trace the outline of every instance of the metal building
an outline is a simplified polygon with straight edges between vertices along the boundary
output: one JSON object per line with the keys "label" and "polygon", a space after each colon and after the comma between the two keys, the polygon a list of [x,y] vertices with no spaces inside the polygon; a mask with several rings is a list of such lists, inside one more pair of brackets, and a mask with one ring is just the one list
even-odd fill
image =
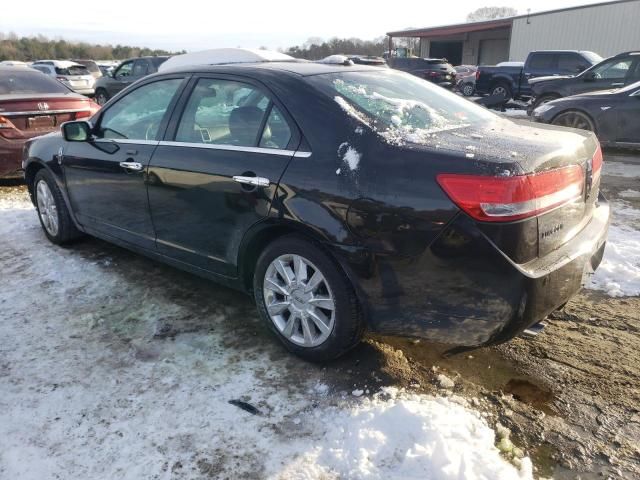
{"label": "metal building", "polygon": [[390,49],[394,47],[393,38],[410,38],[419,39],[419,56],[425,57],[446,58],[454,65],[460,64],[485,65],[507,60],[524,61],[529,52],[536,50],[591,50],[605,57],[624,51],[640,49],[640,0],[617,0],[612,1],[511,17],[495,20],[398,31],[388,33]]}

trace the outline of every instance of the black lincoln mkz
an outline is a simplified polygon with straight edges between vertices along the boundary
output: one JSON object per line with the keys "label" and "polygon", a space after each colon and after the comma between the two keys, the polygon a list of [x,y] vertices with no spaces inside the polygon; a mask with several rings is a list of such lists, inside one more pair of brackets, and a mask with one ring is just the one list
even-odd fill
{"label": "black lincoln mkz", "polygon": [[505,342],[564,304],[580,289],[584,273],[597,268],[603,253],[610,215],[608,204],[599,192],[603,156],[593,133],[544,125],[526,125],[507,120],[421,79],[397,71],[364,66],[340,66],[298,62],[267,62],[258,64],[188,67],[146,77],[113,99],[88,122],[68,122],[62,131],[30,142],[25,154],[25,177],[45,233],[52,242],[62,245],[85,232],[253,294],[262,317],[288,349],[311,361],[335,358],[357,344],[365,330],[424,338],[465,347]]}

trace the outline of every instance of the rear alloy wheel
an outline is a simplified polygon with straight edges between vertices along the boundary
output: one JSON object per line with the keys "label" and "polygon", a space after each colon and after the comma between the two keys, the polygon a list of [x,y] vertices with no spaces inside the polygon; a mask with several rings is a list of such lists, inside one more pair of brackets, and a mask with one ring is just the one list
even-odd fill
{"label": "rear alloy wheel", "polygon": [[561,114],[554,118],[552,122],[555,125],[568,127],[586,130],[594,132],[595,131],[595,127],[592,120],[585,114],[581,112],[577,111],[569,111]]}
{"label": "rear alloy wheel", "polygon": [[504,98],[508,100],[512,98],[512,93],[510,87],[505,84],[500,83],[500,84],[495,85],[492,89],[490,95]]}
{"label": "rear alloy wheel", "polygon": [[280,238],[267,247],[257,262],[253,283],[255,300],[261,315],[288,350],[309,361],[327,361],[340,356],[357,344],[362,336],[364,324],[362,313],[352,285],[332,259],[324,251],[300,237],[292,235]]}
{"label": "rear alloy wheel", "polygon": [[50,241],[56,244],[64,244],[82,235],[75,226],[67,208],[61,193],[52,176],[47,170],[42,169],[36,173],[34,181],[33,193],[40,222],[45,234]]}
{"label": "rear alloy wheel", "polygon": [[95,101],[101,106],[107,103],[109,99],[109,95],[107,93],[104,89],[98,89],[95,94]]}
{"label": "rear alloy wheel", "polygon": [[470,83],[464,83],[462,89],[462,94],[467,97],[469,97],[473,95],[475,90],[475,88],[474,84]]}

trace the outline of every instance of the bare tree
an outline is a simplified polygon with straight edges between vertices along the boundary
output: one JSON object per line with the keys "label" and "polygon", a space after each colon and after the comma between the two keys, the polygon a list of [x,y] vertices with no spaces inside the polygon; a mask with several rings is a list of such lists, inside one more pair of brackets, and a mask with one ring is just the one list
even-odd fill
{"label": "bare tree", "polygon": [[517,10],[511,7],[499,7],[494,6],[490,7],[483,7],[476,10],[472,12],[467,15],[467,22],[473,22],[482,21],[495,19],[513,16],[517,15]]}

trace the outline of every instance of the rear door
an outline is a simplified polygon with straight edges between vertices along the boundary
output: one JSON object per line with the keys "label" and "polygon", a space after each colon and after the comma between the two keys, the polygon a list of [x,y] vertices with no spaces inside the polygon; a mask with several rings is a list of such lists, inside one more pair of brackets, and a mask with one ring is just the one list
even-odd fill
{"label": "rear door", "polygon": [[158,250],[174,259],[223,275],[233,277],[237,275],[237,257],[240,243],[246,231],[254,224],[267,216],[280,178],[300,141],[299,132],[281,104],[264,86],[251,80],[228,76],[201,76],[192,80],[190,93],[182,100],[173,117],[165,141],[161,142],[153,156],[149,170],[149,198],[152,217],[156,232]]}
{"label": "rear door", "polygon": [[636,60],[633,56],[621,59],[612,59],[604,62],[594,67],[581,76],[582,81],[577,84],[573,92],[574,94],[592,91],[612,89],[622,87],[629,83],[631,83],[636,74],[633,68]]}
{"label": "rear door", "polygon": [[149,161],[167,124],[172,109],[185,80],[185,76],[172,76],[141,85],[120,98],[101,113],[94,128],[94,136],[89,142],[69,142],[64,146],[62,162],[68,193],[79,222],[96,231],[148,249],[155,249],[155,235],[149,212],[146,179]]}

